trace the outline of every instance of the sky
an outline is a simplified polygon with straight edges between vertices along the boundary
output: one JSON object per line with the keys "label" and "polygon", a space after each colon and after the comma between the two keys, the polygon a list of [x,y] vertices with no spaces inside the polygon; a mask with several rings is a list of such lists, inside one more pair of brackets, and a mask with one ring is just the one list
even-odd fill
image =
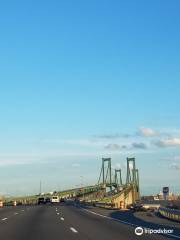
{"label": "sky", "polygon": [[113,1],[108,0],[90,1],[76,0],[59,1],[34,0],[30,1],[10,0],[1,3],[0,14],[0,187],[0,195],[14,195],[35,194],[39,193],[39,184],[42,180],[42,190],[45,192],[87,185],[96,183],[100,173],[102,157],[112,157],[112,168],[122,168],[124,182],[126,171],[126,157],[136,157],[136,165],[140,173],[140,186],[142,194],[156,194],[165,186],[169,186],[171,192],[180,193],[180,114],[179,110],[180,102],[179,92],[180,86],[180,30],[179,1],[156,0],[146,1],[141,0]]}

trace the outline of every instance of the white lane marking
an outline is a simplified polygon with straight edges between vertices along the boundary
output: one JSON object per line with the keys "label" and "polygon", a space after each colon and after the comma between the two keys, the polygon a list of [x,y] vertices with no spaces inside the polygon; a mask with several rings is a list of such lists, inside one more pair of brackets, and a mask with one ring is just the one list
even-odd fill
{"label": "white lane marking", "polygon": [[5,221],[9,218],[3,218],[2,221]]}
{"label": "white lane marking", "polygon": [[71,227],[70,230],[75,233],[79,233],[78,232],[75,228]]}
{"label": "white lane marking", "polygon": [[80,209],[83,209],[85,211],[98,216],[111,220],[112,220],[122,223],[132,226],[136,226],[135,227],[140,226],[138,225],[134,224],[124,221],[110,217],[97,213],[83,208]]}
{"label": "white lane marking", "polygon": [[25,210],[22,210],[23,213]]}
{"label": "white lane marking", "polygon": [[[103,215],[89,210],[82,208],[81,209],[83,210],[90,213],[104,218],[115,221],[128,225],[135,227],[139,227],[139,225],[133,224],[129,222],[124,221],[110,217],[106,216]],[[165,235],[173,237],[180,239],[180,236],[179,236],[172,234],[165,233],[163,234],[162,235],[162,236]],[[145,228],[144,226],[144,229],[148,229],[150,228]]]}
{"label": "white lane marking", "polygon": [[59,215],[59,213],[56,214]]}
{"label": "white lane marking", "polygon": [[64,221],[64,218],[63,217],[59,218],[62,220],[60,221]]}
{"label": "white lane marking", "polygon": [[15,211],[14,215],[18,215],[17,211],[16,213]]}

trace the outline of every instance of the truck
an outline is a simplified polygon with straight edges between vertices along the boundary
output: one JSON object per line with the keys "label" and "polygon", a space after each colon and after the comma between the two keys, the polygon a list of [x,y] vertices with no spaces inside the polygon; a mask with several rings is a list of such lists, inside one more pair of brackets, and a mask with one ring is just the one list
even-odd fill
{"label": "truck", "polygon": [[51,201],[51,203],[59,203],[60,201],[59,196],[52,196]]}

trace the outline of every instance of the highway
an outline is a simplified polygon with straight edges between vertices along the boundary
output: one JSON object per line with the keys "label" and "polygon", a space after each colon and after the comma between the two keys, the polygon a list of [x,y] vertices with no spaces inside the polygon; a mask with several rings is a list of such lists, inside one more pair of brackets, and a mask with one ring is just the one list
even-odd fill
{"label": "highway", "polygon": [[176,239],[180,238],[180,235],[178,231],[172,236],[168,236],[156,234],[151,235],[149,234],[145,234],[141,236],[136,236],[134,232],[135,227],[142,223],[134,220],[132,217],[127,218],[126,213],[118,215],[118,212],[90,207],[74,206],[73,202],[68,204],[61,204],[54,206],[27,206],[7,207],[0,209],[0,239],[5,240],[54,240],[58,239],[67,240],[115,240],[154,239],[152,240]]}

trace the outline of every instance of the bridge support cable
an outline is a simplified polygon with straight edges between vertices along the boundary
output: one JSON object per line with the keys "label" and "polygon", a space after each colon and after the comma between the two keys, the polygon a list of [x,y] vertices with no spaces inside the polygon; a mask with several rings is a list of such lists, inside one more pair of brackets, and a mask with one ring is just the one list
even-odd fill
{"label": "bridge support cable", "polygon": [[103,170],[103,167],[101,167],[101,169],[98,181],[98,186],[100,183]]}

